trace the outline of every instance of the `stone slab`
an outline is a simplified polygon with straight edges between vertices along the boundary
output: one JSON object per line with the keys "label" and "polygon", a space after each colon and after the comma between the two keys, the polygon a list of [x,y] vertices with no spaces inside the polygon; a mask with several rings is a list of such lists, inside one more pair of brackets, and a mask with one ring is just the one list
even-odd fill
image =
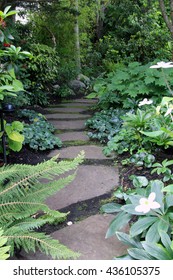
{"label": "stone slab", "polygon": [[55,149],[57,150],[53,150],[48,154],[48,158],[52,157],[58,154],[60,159],[69,158],[74,158],[83,150],[85,153],[85,159],[89,159],[102,160],[107,160],[108,158],[104,155],[102,151],[103,147],[94,145],[86,145],[84,146],[75,146],[59,149],[61,150]]}
{"label": "stone slab", "polygon": [[89,103],[91,104],[84,102],[86,103],[76,102],[70,102],[68,103],[62,103],[57,106],[60,107],[72,107],[76,108],[74,107],[79,108],[83,108],[87,109],[87,107],[89,107],[93,106],[93,103]]}
{"label": "stone slab", "polygon": [[87,120],[66,120],[68,121],[64,120],[50,120],[50,123],[52,123],[56,129],[63,130],[72,130],[70,129],[76,130],[74,129],[80,130],[85,129],[85,121]]}
{"label": "stone slab", "polygon": [[101,196],[102,195],[111,192],[114,188],[118,186],[119,182],[119,178],[118,169],[112,166],[96,165],[95,166],[91,165],[82,165],[78,167],[77,174],[74,180],[68,185],[46,200],[47,205],[52,209],[60,209],[68,206],[74,203],[80,202],[89,199]]}
{"label": "stone slab", "polygon": [[[75,99],[71,101],[74,102],[85,104],[83,103],[93,104],[98,102],[98,99],[90,99],[84,98],[82,99]],[[70,100],[69,101],[70,103]]]}
{"label": "stone slab", "polygon": [[[97,214],[92,216],[72,225],[59,230],[51,234],[52,237],[58,240],[69,248],[76,252],[80,253],[78,260],[113,260],[114,257],[120,256],[126,253],[128,247],[121,242],[114,236],[105,240],[105,235],[111,221],[115,217],[112,215],[101,215]],[[39,252],[26,254],[26,253],[22,251],[23,259],[30,260],[51,260],[52,258],[43,254]],[[124,233],[128,231],[128,226],[123,229]]]}
{"label": "stone slab", "polygon": [[83,132],[79,132],[75,131],[76,132],[69,132],[58,134],[57,133],[57,138],[58,136],[61,140],[62,141],[89,141],[89,137]]}
{"label": "stone slab", "polygon": [[89,109],[87,108],[78,108],[62,107],[57,107],[53,108],[52,106],[52,108],[48,107],[49,108],[45,108],[45,110],[53,113],[81,113],[87,110]]}
{"label": "stone slab", "polygon": [[62,119],[71,119],[69,120],[78,119],[84,119],[88,120],[87,119],[91,118],[91,115],[81,114],[68,114],[70,113],[65,114],[61,113],[63,114],[58,114],[55,113],[51,114],[46,114],[45,116],[48,120],[51,119],[59,120]]}

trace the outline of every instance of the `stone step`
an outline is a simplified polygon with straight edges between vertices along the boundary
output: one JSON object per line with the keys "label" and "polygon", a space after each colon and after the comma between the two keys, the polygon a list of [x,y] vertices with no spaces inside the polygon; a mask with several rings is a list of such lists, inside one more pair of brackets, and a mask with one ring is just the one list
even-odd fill
{"label": "stone step", "polygon": [[[116,236],[106,239],[105,238],[106,233],[110,223],[114,217],[113,215],[101,215],[97,214],[89,217],[81,221],[61,229],[52,233],[51,236],[58,240],[72,250],[81,254],[78,260],[111,260],[115,257],[121,256],[127,252],[127,246],[125,245],[116,238]],[[23,250],[22,253],[23,259],[30,260],[52,260],[52,258],[43,254],[39,252],[26,254]],[[128,226],[122,230],[126,233],[128,230]]]}
{"label": "stone step", "polygon": [[75,119],[73,120],[78,119],[84,119],[86,120],[92,117],[91,115],[83,114],[61,114],[53,113],[51,114],[46,114],[45,116],[48,120],[50,119],[54,120],[53,119],[55,120],[68,119],[72,120]]}
{"label": "stone step", "polygon": [[85,125],[86,119],[84,120],[50,120],[49,122],[53,124],[56,129],[61,130],[83,130],[85,129]]}
{"label": "stone step", "polygon": [[80,99],[66,100],[61,103],[74,103],[72,102],[84,104],[86,103],[90,105],[91,103],[92,105],[97,103],[98,101],[98,99],[93,99],[81,98],[83,99]]}
{"label": "stone step", "polygon": [[78,169],[76,177],[71,183],[46,200],[47,205],[52,209],[56,209],[55,210],[63,208],[75,203],[83,201],[109,193],[118,186],[119,182],[119,178],[118,169],[112,166],[94,165],[96,166],[90,165],[80,165]]}
{"label": "stone step", "polygon": [[49,108],[45,108],[45,110],[51,113],[82,113],[86,111],[87,110],[88,112],[88,108],[83,108],[85,107],[81,108],[77,108],[65,107],[51,107],[53,108],[47,107]]}
{"label": "stone step", "polygon": [[50,158],[58,154],[59,154],[59,159],[70,159],[74,158],[83,150],[85,153],[85,159],[105,160],[109,159],[102,153],[103,147],[94,145],[85,145],[83,146],[75,146],[59,149],[52,150],[48,155],[48,158]]}
{"label": "stone step", "polygon": [[90,103],[84,103],[74,102],[71,102],[67,103],[62,103],[55,107],[65,107],[80,108],[85,108],[86,110],[87,107],[91,107],[94,105],[92,103],[88,104]]}
{"label": "stone step", "polygon": [[63,141],[89,141],[89,138],[85,132],[81,131],[82,132],[76,131],[72,132],[69,132],[57,134],[56,136],[60,138],[62,142]]}

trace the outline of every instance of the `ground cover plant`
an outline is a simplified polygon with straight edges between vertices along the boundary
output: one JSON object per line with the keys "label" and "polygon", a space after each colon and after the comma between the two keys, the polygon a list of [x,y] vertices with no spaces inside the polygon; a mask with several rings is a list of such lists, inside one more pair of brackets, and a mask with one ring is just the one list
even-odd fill
{"label": "ground cover plant", "polygon": [[10,256],[14,255],[16,248],[23,248],[26,252],[38,250],[54,258],[63,259],[75,258],[79,255],[45,234],[36,230],[47,223],[58,223],[63,221],[69,213],[61,213],[58,211],[51,210],[44,202],[46,198],[61,189],[75,178],[75,172],[71,175],[67,175],[68,170],[76,170],[78,166],[83,160],[84,154],[82,153],[73,160],[57,162],[57,157],[34,166],[28,165],[7,165],[0,168],[0,209],[1,215],[0,222],[1,232],[0,245],[6,244],[9,247],[4,247],[0,249],[0,257],[5,258],[9,256],[5,254],[8,250]]}
{"label": "ground cover plant", "polygon": [[62,145],[62,144],[61,140],[56,136],[53,133],[55,130],[54,126],[46,120],[46,119],[42,114],[38,113],[37,114],[34,110],[22,109],[24,110],[20,111],[19,116],[25,117],[29,119],[30,123],[25,123],[24,126],[23,130],[24,140],[24,145],[29,145],[29,147],[35,150],[39,150],[42,151],[52,149],[55,147],[59,147],[59,149]]}

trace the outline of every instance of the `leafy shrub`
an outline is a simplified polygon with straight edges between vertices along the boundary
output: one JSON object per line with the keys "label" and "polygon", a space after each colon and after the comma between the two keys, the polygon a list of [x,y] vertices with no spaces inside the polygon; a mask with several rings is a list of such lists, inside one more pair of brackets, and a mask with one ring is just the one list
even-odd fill
{"label": "leafy shrub", "polygon": [[55,130],[54,126],[51,123],[47,122],[46,118],[41,114],[36,113],[35,111],[25,109],[20,112],[20,116],[24,116],[28,118],[33,123],[29,124],[25,124],[24,127],[23,133],[25,138],[24,143],[24,144],[28,144],[30,148],[37,150],[40,150],[53,149],[55,146],[60,147],[62,146],[62,142],[59,138],[52,134]]}
{"label": "leafy shrub", "polygon": [[86,127],[92,129],[92,132],[88,132],[88,136],[92,139],[94,139],[98,140],[102,143],[105,143],[118,133],[122,124],[122,120],[121,117],[125,112],[125,110],[117,109],[110,108],[109,110],[101,110],[101,111],[94,114],[94,116],[86,121]]}
{"label": "leafy shrub", "polygon": [[[121,66],[111,73],[107,74],[105,78],[98,78],[95,83],[93,88],[94,92],[89,95],[88,94],[88,98],[99,98],[99,107],[105,106],[104,104],[106,101],[106,108],[113,106],[122,106],[125,108],[132,108],[136,107],[138,102],[144,97],[150,97],[160,103],[162,96],[169,94],[167,88],[165,84],[165,79],[162,72],[159,70],[148,68],[152,64],[142,65],[137,62],[133,62],[126,66]],[[173,85],[173,71],[170,71],[170,69],[165,69],[165,73],[170,84]]]}
{"label": "leafy shrub", "polygon": [[[63,259],[76,258],[78,255],[56,240],[42,232],[38,232],[37,229],[48,223],[58,223],[64,221],[68,213],[61,213],[58,211],[52,210],[44,203],[46,198],[54,194],[72,181],[75,176],[75,172],[71,175],[66,175],[68,171],[76,169],[80,163],[82,163],[84,156],[82,152],[78,157],[70,161],[63,161],[56,163],[57,157],[53,158],[50,160],[34,166],[28,165],[20,165],[4,166],[0,168],[0,226],[3,231],[3,238],[7,239],[7,246],[11,256],[14,254],[15,248],[23,248],[26,252],[39,250],[44,253],[58,259]],[[60,178],[61,174],[64,176]]]}
{"label": "leafy shrub", "polygon": [[57,80],[58,75],[59,59],[57,52],[52,48],[42,44],[32,44],[31,48],[30,52],[31,51],[33,55],[32,59],[27,62],[26,66],[30,75],[30,80],[32,80],[32,90],[33,92],[36,85],[40,84],[40,85],[42,89],[46,87],[46,85],[50,84],[51,83],[55,80]]}

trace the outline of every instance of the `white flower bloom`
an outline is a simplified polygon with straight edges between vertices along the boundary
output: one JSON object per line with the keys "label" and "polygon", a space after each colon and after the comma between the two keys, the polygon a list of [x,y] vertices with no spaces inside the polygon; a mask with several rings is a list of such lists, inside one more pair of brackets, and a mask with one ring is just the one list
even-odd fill
{"label": "white flower bloom", "polygon": [[159,62],[155,65],[150,66],[150,68],[173,68],[173,62],[166,62],[160,61],[162,62]]}
{"label": "white flower bloom", "polygon": [[153,191],[152,194],[151,192],[148,198],[141,198],[139,201],[140,204],[139,205],[135,207],[135,211],[138,212],[147,213],[152,209],[157,209],[161,207],[159,203],[155,201],[154,201],[156,197],[156,195]]}
{"label": "white flower bloom", "polygon": [[151,100],[149,100],[146,98],[144,99],[143,100],[139,102],[138,106],[148,105],[153,103],[153,101]]}
{"label": "white flower bloom", "polygon": [[70,226],[74,223],[71,221],[70,221],[66,223],[68,224],[66,225]]}

